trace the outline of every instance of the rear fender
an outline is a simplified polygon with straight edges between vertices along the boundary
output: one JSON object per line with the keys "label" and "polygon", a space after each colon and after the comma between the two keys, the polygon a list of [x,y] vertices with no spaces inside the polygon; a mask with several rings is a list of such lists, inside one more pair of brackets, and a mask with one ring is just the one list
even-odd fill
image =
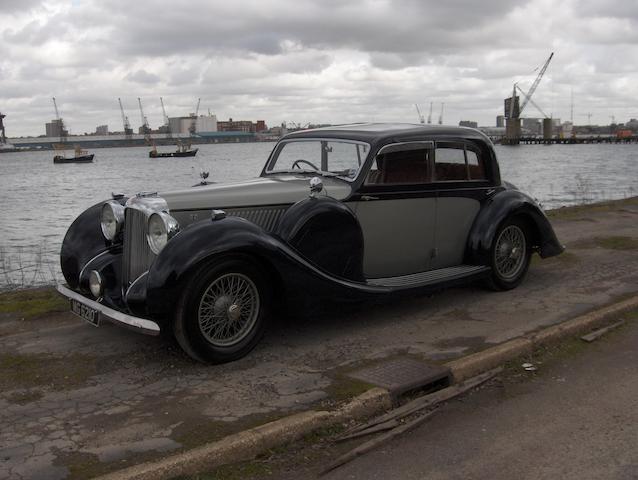
{"label": "rear fender", "polygon": [[491,248],[497,231],[500,225],[507,219],[515,216],[526,220],[532,229],[532,240],[533,246],[539,253],[542,258],[553,256],[562,253],[564,248],[559,242],[549,221],[537,203],[530,197],[524,193],[517,190],[502,190],[489,199],[482,207],[473,224],[468,240],[466,255],[466,263],[489,265]]}

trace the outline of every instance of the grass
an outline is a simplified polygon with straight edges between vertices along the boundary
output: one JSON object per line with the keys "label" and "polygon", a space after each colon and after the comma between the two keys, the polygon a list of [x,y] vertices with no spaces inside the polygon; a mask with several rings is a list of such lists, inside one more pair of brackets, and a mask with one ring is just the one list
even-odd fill
{"label": "grass", "polygon": [[626,206],[638,206],[638,197],[630,197],[632,198],[597,203],[558,208],[559,209],[550,210],[545,212],[548,217],[552,219],[576,219],[584,217],[594,213],[602,213],[621,210]]}
{"label": "grass", "polygon": [[52,288],[40,288],[0,293],[0,314],[6,314],[12,317],[16,317],[28,320],[52,313],[68,311],[69,307],[68,301],[66,300]]}

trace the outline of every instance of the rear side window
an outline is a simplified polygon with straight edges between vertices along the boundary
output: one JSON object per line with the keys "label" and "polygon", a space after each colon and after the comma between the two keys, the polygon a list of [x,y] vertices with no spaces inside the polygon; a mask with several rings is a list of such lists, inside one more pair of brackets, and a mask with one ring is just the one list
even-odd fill
{"label": "rear side window", "polygon": [[485,167],[483,159],[479,151],[461,144],[456,145],[437,145],[435,153],[434,181],[457,181],[482,180],[486,179]]}

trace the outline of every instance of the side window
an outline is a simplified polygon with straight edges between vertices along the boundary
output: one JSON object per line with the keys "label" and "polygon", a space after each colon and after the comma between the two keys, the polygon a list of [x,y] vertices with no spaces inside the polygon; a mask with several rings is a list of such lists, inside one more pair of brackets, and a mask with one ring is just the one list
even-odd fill
{"label": "side window", "polygon": [[413,145],[397,146],[390,149],[384,150],[376,156],[373,164],[366,178],[365,183],[370,185],[409,184],[422,184],[431,182],[430,167],[429,169],[431,155],[433,150],[422,144],[415,144]]}
{"label": "side window", "polygon": [[437,147],[435,154],[435,181],[464,181],[468,179],[468,175],[465,157],[465,149],[456,147]]}

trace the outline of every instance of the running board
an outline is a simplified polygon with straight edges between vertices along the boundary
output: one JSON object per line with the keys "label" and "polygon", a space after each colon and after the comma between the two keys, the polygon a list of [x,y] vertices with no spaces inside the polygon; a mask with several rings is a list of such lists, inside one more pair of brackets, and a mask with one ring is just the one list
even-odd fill
{"label": "running board", "polygon": [[460,279],[474,275],[480,274],[490,270],[488,266],[464,265],[451,267],[412,274],[401,276],[381,278],[372,278],[367,280],[368,285],[378,286],[401,289],[419,287]]}

